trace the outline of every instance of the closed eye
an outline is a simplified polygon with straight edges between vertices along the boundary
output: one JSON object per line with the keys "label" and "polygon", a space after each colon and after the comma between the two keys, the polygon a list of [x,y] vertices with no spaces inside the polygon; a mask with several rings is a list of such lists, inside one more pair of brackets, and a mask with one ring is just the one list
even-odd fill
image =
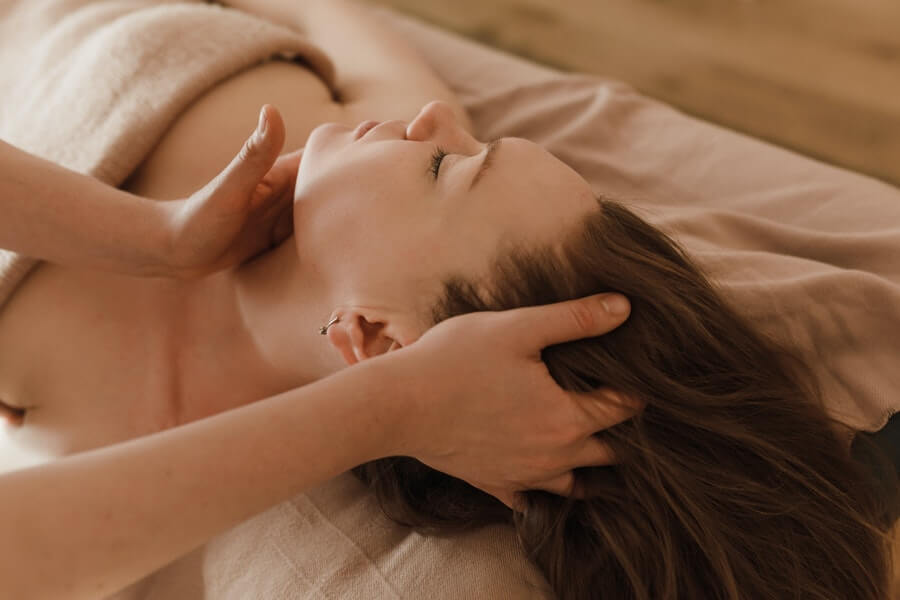
{"label": "closed eye", "polygon": [[448,154],[441,147],[437,147],[431,158],[429,170],[432,174],[435,180],[438,178],[440,167],[443,160]]}

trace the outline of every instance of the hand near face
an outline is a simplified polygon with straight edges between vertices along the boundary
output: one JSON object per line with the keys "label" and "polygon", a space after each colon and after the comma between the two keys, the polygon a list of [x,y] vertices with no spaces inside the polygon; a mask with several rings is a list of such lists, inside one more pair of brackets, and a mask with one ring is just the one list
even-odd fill
{"label": "hand near face", "polygon": [[412,400],[406,428],[410,437],[402,440],[397,453],[415,457],[427,465],[461,479],[497,497],[511,508],[516,508],[516,492],[528,489],[542,489],[562,495],[577,494],[572,468],[583,466],[601,466],[617,462],[609,448],[592,434],[630,418],[642,408],[641,403],[603,388],[587,395],[566,391],[559,387],[540,358],[545,346],[605,334],[625,322],[631,308],[626,299],[620,312],[609,308],[604,302],[612,295],[606,294],[561,303],[496,312],[471,313],[442,321],[409,346],[383,356],[392,356],[401,371],[395,376],[411,388]]}
{"label": "hand near face", "polygon": [[279,157],[285,138],[284,123],[277,109],[266,104],[261,111],[259,126],[230,164],[208,184],[185,200],[160,203],[160,208],[166,211],[167,243],[164,272],[168,275],[181,278],[200,277],[221,269],[240,264],[281,243],[293,232],[293,193],[303,148]]}

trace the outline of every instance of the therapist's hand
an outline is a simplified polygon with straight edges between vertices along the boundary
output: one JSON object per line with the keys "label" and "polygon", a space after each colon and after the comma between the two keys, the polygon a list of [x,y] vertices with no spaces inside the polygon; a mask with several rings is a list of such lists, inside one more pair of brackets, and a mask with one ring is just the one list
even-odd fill
{"label": "therapist's hand", "polygon": [[402,429],[410,434],[403,442],[408,447],[397,453],[414,456],[425,464],[459,478],[497,497],[512,509],[517,507],[515,492],[530,489],[544,489],[562,495],[578,495],[572,471],[574,467],[617,463],[607,446],[591,434],[628,419],[644,407],[640,402],[602,389],[592,394],[569,393],[556,384],[541,357],[541,350],[546,346],[610,332],[626,320],[631,308],[626,299],[622,313],[608,310],[604,302],[610,295],[599,295],[562,303],[497,312],[485,312],[462,315],[439,323],[411,344],[395,352],[401,379],[413,395],[409,417]]}
{"label": "therapist's hand", "polygon": [[264,105],[261,111],[257,130],[248,138],[239,153],[221,173],[204,187],[184,200],[159,203],[159,207],[166,212],[165,220],[167,232],[164,254],[160,270],[164,275],[180,278],[200,277],[221,269],[240,264],[284,241],[293,231],[293,193],[303,149],[279,156],[285,140],[285,127],[280,113],[272,105]]}

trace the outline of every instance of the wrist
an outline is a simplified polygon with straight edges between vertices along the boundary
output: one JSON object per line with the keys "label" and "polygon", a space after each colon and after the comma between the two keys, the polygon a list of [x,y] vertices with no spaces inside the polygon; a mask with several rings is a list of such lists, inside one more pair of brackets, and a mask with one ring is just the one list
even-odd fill
{"label": "wrist", "polygon": [[389,437],[385,443],[388,453],[384,456],[404,456],[419,457],[427,450],[429,441],[436,433],[429,424],[429,417],[436,413],[434,388],[417,375],[417,370],[411,362],[410,348],[402,348],[367,360],[363,363],[380,370],[379,376],[383,392],[382,408],[386,422],[390,422]]}
{"label": "wrist", "polygon": [[355,388],[366,392],[359,395],[363,404],[362,410],[367,411],[374,423],[368,461],[389,456],[414,456],[420,446],[419,439],[422,434],[421,419],[417,418],[419,394],[415,391],[415,379],[405,372],[401,358],[395,351],[368,359],[345,370],[349,374],[359,375],[359,380]]}
{"label": "wrist", "polygon": [[155,201],[115,188],[103,186],[96,195],[99,205],[96,211],[98,216],[93,219],[91,224],[82,228],[82,233],[86,238],[84,245],[92,254],[83,260],[87,266],[134,276],[165,276],[165,251],[167,219],[162,205],[167,203]]}
{"label": "wrist", "polygon": [[158,201],[140,198],[141,210],[146,228],[140,238],[141,257],[135,266],[135,275],[147,277],[177,277],[177,268],[173,261],[173,227],[175,220],[175,213],[180,205],[180,201]]}
{"label": "wrist", "polygon": [[139,275],[149,277],[164,277],[180,279],[191,279],[204,274],[198,264],[191,264],[192,255],[187,250],[195,250],[183,242],[187,239],[181,230],[186,200],[153,201],[142,199],[147,203],[144,207],[148,226],[144,251],[145,260]]}

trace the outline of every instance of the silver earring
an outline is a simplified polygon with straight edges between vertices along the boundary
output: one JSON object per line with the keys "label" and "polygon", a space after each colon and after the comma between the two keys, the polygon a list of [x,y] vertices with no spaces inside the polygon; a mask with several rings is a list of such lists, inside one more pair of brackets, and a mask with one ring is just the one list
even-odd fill
{"label": "silver earring", "polygon": [[339,317],[334,317],[329,323],[323,326],[319,329],[319,333],[322,335],[326,335],[327,333],[328,328],[335,323],[339,321]]}

